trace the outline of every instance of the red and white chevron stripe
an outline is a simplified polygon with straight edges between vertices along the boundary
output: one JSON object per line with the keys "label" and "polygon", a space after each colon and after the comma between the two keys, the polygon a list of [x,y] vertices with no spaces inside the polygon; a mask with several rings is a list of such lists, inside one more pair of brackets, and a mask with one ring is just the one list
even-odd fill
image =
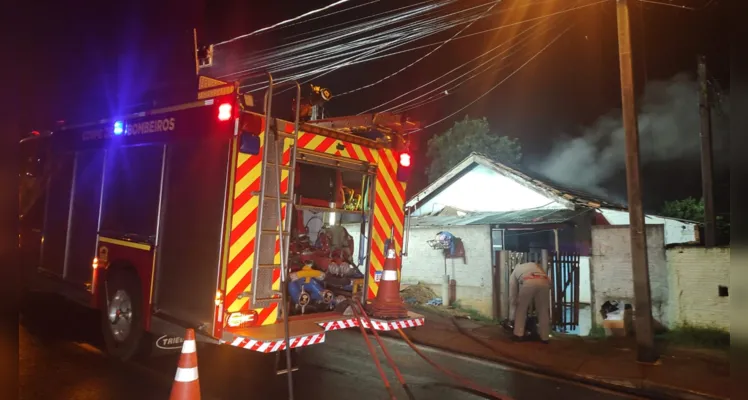
{"label": "red and white chevron stripe", "polygon": [[[425,322],[425,318],[421,317],[422,318],[416,318],[404,320],[391,321],[372,319],[371,320],[374,329],[380,331],[388,331],[397,329],[412,328],[422,326]],[[358,319],[349,319],[347,320],[325,322],[318,324],[327,331],[351,328],[360,326]],[[370,328],[369,324],[365,321],[363,321],[364,328]]]}
{"label": "red and white chevron stripe", "polygon": [[325,322],[318,324],[327,331],[339,330],[340,329],[345,329],[359,326],[356,319],[350,319],[346,320],[342,320]]}
{"label": "red and white chevron stripe", "polygon": [[[233,346],[264,353],[270,353],[285,350],[285,340],[269,341],[260,341],[242,337],[236,337],[230,344]],[[323,333],[313,335],[296,337],[290,339],[290,347],[295,348],[313,345],[316,344],[323,343],[325,339],[325,334]]]}

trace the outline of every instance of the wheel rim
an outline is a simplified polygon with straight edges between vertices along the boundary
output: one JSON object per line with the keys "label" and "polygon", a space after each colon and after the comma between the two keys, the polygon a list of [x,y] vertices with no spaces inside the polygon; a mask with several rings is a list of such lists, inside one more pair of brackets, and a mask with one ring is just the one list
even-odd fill
{"label": "wheel rim", "polygon": [[114,295],[109,304],[108,311],[108,320],[109,318],[111,332],[115,340],[122,343],[129,335],[132,323],[132,307],[131,300],[128,294],[125,290],[119,289]]}

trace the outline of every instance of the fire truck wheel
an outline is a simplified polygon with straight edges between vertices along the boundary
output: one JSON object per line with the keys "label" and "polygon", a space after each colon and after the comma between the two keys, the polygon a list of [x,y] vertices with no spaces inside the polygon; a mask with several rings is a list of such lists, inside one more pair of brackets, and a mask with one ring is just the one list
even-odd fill
{"label": "fire truck wheel", "polygon": [[121,269],[112,269],[107,276],[105,289],[100,291],[103,297],[102,324],[102,330],[108,354],[120,360],[128,360],[144,355],[147,341],[143,325],[142,304],[142,298],[139,279],[133,272]]}

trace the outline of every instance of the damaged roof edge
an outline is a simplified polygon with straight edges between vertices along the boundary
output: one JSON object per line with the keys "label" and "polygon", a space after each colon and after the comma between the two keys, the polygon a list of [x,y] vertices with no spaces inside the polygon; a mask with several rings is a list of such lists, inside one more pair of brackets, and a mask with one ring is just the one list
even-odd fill
{"label": "damaged roof edge", "polygon": [[548,184],[503,163],[495,161],[483,154],[473,151],[470,155],[432,183],[409,199],[406,204],[407,207],[413,207],[430,196],[440,191],[444,185],[448,184],[451,180],[470,167],[480,165],[490,169],[524,186],[569,208],[579,206],[593,208],[599,208],[603,207],[614,210],[627,210],[626,206],[610,202],[579,191]]}

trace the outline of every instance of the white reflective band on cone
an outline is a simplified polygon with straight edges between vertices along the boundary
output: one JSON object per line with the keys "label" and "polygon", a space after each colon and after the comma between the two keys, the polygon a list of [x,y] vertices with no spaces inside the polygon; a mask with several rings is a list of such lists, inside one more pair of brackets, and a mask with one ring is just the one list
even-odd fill
{"label": "white reflective band on cone", "polygon": [[175,379],[176,382],[192,382],[198,380],[198,370],[197,366],[192,368],[177,368]]}
{"label": "white reflective band on cone", "polygon": [[386,271],[383,271],[382,279],[386,281],[396,281],[397,279],[397,271],[388,270],[384,270]]}
{"label": "white reflective band on cone", "polygon": [[182,352],[183,354],[194,353],[196,352],[196,344],[194,340],[187,340],[183,342]]}

